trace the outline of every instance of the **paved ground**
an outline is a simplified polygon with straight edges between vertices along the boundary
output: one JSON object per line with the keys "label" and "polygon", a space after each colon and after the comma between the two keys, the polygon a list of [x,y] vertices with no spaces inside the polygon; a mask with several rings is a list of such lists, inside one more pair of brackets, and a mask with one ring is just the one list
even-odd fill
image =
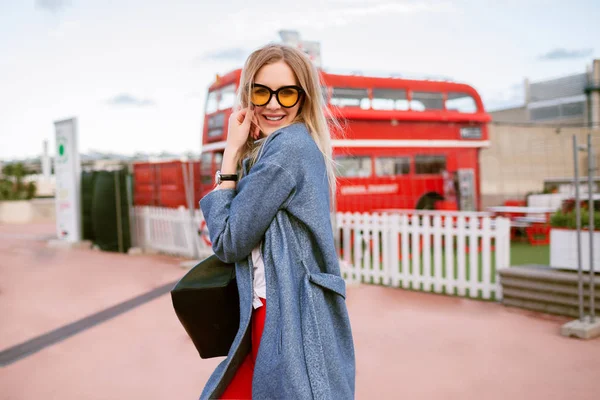
{"label": "paved ground", "polygon": [[[357,357],[357,399],[600,399],[600,340],[584,341],[559,337],[559,328],[567,319],[506,308],[500,305],[365,285],[348,288],[348,304],[354,333]],[[168,293],[156,298],[22,358],[0,367],[0,400],[43,399],[197,399],[209,374],[220,360],[201,360],[173,312]],[[53,225],[0,225],[0,354],[17,345],[174,281],[185,273],[177,259],[164,256],[130,256],[86,250],[48,249],[45,244],[53,233]]]}

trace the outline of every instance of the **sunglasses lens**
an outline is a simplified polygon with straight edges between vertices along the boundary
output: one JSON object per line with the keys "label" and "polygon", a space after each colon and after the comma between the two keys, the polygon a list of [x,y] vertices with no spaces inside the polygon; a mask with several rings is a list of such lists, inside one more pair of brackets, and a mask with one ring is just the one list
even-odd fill
{"label": "sunglasses lens", "polygon": [[278,100],[280,104],[284,107],[291,107],[295,105],[298,100],[299,94],[297,89],[291,88],[286,88],[278,92]]}
{"label": "sunglasses lens", "polygon": [[258,106],[262,106],[268,103],[268,102],[270,98],[270,92],[266,88],[258,87],[253,87],[251,93],[251,100],[254,105]]}

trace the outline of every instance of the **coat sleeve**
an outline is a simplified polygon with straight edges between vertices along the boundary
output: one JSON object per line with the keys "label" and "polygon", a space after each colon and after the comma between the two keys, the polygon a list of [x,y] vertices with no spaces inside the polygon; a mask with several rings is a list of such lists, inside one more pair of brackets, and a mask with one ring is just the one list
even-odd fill
{"label": "coat sleeve", "polygon": [[268,227],[278,211],[292,198],[295,192],[296,182],[292,174],[281,166],[283,159],[282,155],[283,151],[277,151],[277,146],[268,146],[263,155],[246,176],[239,181],[236,189],[213,190],[199,202],[205,219],[212,243],[212,247],[217,257],[226,262],[231,263],[239,261],[247,257],[260,242]]}

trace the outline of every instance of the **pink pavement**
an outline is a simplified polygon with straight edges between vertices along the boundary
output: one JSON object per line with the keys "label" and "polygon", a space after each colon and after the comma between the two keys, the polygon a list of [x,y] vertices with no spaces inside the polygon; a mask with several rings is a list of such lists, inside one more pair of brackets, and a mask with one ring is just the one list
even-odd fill
{"label": "pink pavement", "polygon": [[[560,337],[558,328],[570,319],[512,309],[496,304],[367,285],[349,286],[347,300],[355,339],[357,366],[356,399],[600,399],[600,339],[585,341]],[[160,297],[19,360],[0,369],[0,399],[22,400],[29,399],[197,399],[209,374],[221,359],[201,360],[174,314],[169,294]],[[165,256],[131,256],[87,250],[47,249],[46,242],[54,233],[54,225],[0,225],[0,351],[144,293],[181,277],[186,271],[179,266],[181,259]]]}

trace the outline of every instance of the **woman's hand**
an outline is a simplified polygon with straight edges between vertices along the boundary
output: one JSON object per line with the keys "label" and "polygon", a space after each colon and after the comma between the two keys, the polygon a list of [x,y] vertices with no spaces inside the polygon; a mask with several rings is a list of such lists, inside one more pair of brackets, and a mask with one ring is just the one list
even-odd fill
{"label": "woman's hand", "polygon": [[259,134],[259,129],[257,124],[253,122],[254,118],[254,110],[251,106],[232,113],[229,120],[229,125],[227,137],[227,148],[235,153],[239,152],[239,150],[243,148],[247,141],[250,134],[256,140]]}

